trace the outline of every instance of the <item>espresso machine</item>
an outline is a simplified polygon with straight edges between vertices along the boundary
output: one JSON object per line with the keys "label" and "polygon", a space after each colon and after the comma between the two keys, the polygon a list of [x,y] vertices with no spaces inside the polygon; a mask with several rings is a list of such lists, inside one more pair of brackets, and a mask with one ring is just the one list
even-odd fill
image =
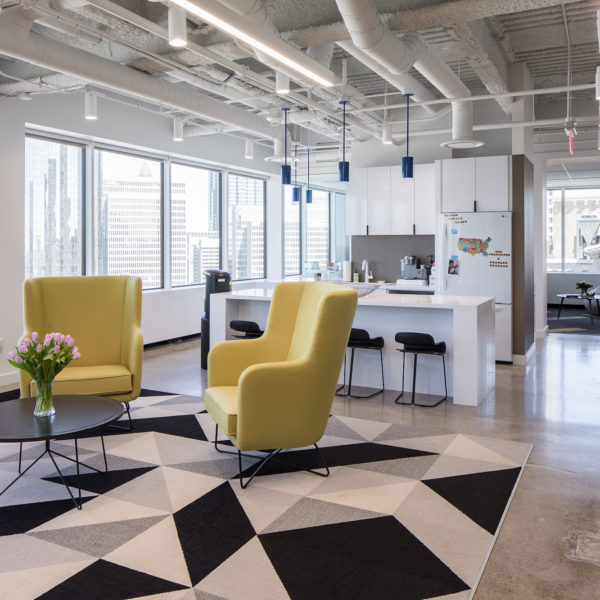
{"label": "espresso machine", "polygon": [[401,279],[410,280],[427,280],[429,275],[427,266],[422,266],[417,256],[405,256],[400,260],[401,270]]}

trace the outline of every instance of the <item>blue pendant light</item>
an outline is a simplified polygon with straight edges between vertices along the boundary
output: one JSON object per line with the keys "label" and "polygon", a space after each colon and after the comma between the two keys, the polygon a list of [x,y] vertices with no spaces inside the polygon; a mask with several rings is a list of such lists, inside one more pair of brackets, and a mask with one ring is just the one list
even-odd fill
{"label": "blue pendant light", "polygon": [[294,154],[295,158],[294,163],[294,186],[292,189],[292,202],[300,202],[301,198],[301,187],[298,186],[297,178],[298,166],[298,144],[296,144],[294,148]]}
{"label": "blue pendant light", "polygon": [[288,113],[290,109],[289,107],[285,107],[282,109],[284,112],[284,163],[281,167],[281,181],[282,185],[291,185],[291,165],[288,164],[287,159],[287,145],[288,123]]}
{"label": "blue pendant light", "polygon": [[346,159],[345,153],[346,139],[346,106],[349,102],[347,100],[343,100],[339,102],[343,107],[343,127],[342,150],[342,161],[338,162],[339,178],[339,182],[349,182],[349,163]]}
{"label": "blue pendant light", "polygon": [[409,103],[410,97],[414,94],[408,93],[403,95],[406,97],[406,128],[406,156],[402,158],[402,178],[413,178],[413,157],[409,155]]}
{"label": "blue pendant light", "polygon": [[307,186],[305,198],[307,204],[311,204],[312,202],[312,191],[310,188],[310,148],[307,148]]}

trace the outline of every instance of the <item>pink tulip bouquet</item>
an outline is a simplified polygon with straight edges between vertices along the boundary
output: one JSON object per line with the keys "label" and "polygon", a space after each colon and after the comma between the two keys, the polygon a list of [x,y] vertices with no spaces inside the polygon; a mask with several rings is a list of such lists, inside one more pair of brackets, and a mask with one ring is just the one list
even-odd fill
{"label": "pink tulip bouquet", "polygon": [[35,380],[37,396],[34,414],[38,416],[51,416],[55,411],[52,402],[52,383],[57,374],[61,372],[71,361],[79,359],[81,355],[71,335],[64,335],[60,333],[49,333],[45,335],[43,341],[37,332],[33,332],[30,337],[25,337],[21,343],[17,345],[14,352],[8,352],[8,360],[11,365],[27,372],[30,377]]}

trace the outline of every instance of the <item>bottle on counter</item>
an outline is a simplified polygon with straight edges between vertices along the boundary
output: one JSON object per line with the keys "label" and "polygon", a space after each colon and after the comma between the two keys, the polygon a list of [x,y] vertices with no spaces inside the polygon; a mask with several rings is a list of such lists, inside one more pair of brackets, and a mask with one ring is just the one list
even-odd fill
{"label": "bottle on counter", "polygon": [[359,281],[359,276],[358,272],[355,272],[353,276],[353,282],[358,283]]}

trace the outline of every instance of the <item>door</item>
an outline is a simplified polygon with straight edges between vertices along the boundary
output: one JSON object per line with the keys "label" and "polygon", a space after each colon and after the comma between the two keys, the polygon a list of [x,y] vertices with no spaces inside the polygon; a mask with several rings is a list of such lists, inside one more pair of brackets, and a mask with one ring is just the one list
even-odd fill
{"label": "door", "polygon": [[475,193],[475,158],[445,159],[441,164],[441,175],[442,213],[457,212],[468,212],[473,211],[474,207]]}
{"label": "door", "polygon": [[420,164],[414,165],[414,233],[418,235],[434,235],[436,224],[435,197],[435,165],[431,163],[429,164]]}
{"label": "door", "polygon": [[441,291],[448,294],[495,297],[496,303],[508,304],[512,303],[512,246],[511,213],[490,212],[486,213],[459,213],[448,215],[442,218],[441,231],[441,259],[436,273]]}
{"label": "door", "polygon": [[368,169],[367,182],[367,211],[368,235],[389,235],[391,230],[390,221],[390,167],[377,167]]}
{"label": "door", "polygon": [[395,166],[390,168],[390,234],[395,235],[412,235],[415,218],[414,211],[415,179],[410,178],[406,179],[402,178],[402,170],[400,166]]}
{"label": "door", "polygon": [[479,157],[475,158],[475,196],[477,212],[496,211],[506,211],[510,210],[509,200],[510,196],[509,156],[491,156],[489,157]]}

